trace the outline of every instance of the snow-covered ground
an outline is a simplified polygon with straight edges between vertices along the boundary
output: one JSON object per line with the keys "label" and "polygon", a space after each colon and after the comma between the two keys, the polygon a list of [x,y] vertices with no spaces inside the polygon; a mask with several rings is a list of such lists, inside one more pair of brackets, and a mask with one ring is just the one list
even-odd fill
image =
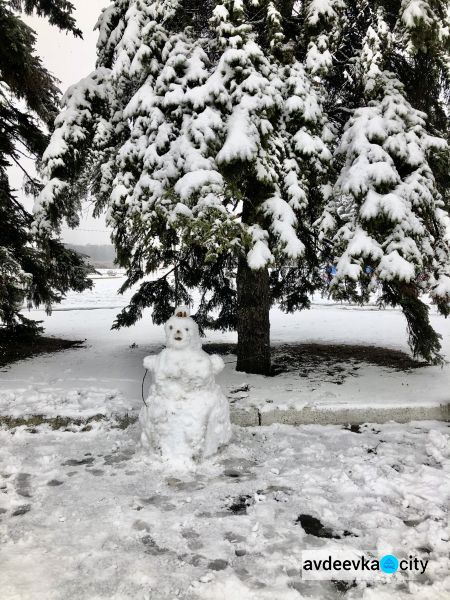
{"label": "snow-covered ground", "polygon": [[[96,278],[94,290],[80,294],[71,294],[48,318],[43,311],[31,311],[31,317],[44,320],[46,334],[76,340],[86,340],[86,347],[38,357],[14,364],[0,374],[3,391],[0,395],[0,415],[5,404],[29,406],[30,394],[56,389],[59,396],[78,390],[86,396],[93,392],[92,411],[98,404],[98,392],[104,393],[105,398],[113,395],[137,410],[141,405],[141,385],[144,372],[142,361],[146,355],[160,351],[164,342],[164,327],[152,325],[150,312],[146,311],[142,320],[132,327],[116,331],[110,329],[116,314],[128,302],[131,292],[119,297],[117,291],[124,279],[120,278]],[[449,403],[450,365],[439,367],[428,366],[406,372],[362,361],[356,349],[352,359],[323,361],[319,360],[273,378],[237,373],[234,368],[235,356],[225,356],[226,370],[217,379],[226,392],[249,386],[247,391],[230,395],[234,407],[245,408],[256,406],[262,412],[279,408],[370,406],[379,405],[404,406]],[[338,305],[316,298],[311,310],[287,315],[275,308],[271,313],[271,336],[273,345],[309,343],[379,346],[408,352],[405,320],[399,310],[375,310],[373,305],[362,309],[356,306]],[[443,353],[450,360],[450,322],[432,310],[432,324],[443,336]],[[207,334],[204,344],[236,342],[235,333],[214,333]],[[41,396],[39,404],[41,410],[46,410]],[[84,398],[84,410],[89,401]],[[73,409],[79,410],[76,402]]]}
{"label": "snow-covered ground", "polygon": [[[114,414],[136,414],[141,405],[142,357],[161,349],[164,339],[163,328],[152,325],[149,313],[134,327],[118,331],[109,330],[115,315],[128,299],[116,296],[121,278],[101,278],[92,292],[70,295],[50,317],[37,310],[31,316],[45,321],[47,335],[86,340],[86,347],[36,357],[13,364],[1,372],[0,416],[19,417],[37,415],[78,419],[103,416],[104,420],[52,430],[49,425],[0,429],[0,600],[276,600],[391,599],[442,600],[450,595],[448,514],[450,479],[448,424],[429,421],[406,424],[368,425],[352,431],[340,426],[323,426],[234,428],[230,447],[193,473],[174,476],[144,458],[138,446],[139,424],[122,429],[115,427]],[[449,367],[423,367],[406,372],[357,359],[313,364],[269,378],[235,373],[232,355],[226,355],[226,370],[217,379],[235,406],[303,406],[307,403],[341,404],[448,402]],[[335,305],[318,300],[309,311],[291,316],[272,310],[272,339],[274,344],[306,343],[372,345],[407,351],[405,324],[401,313]],[[430,559],[425,574],[407,581],[398,574],[377,582],[338,583],[303,581],[299,572],[301,550],[318,547],[355,549],[377,557],[387,553]],[[450,357],[450,324],[433,313],[433,325],[443,334],[444,352]],[[298,519],[303,514],[319,519],[324,528],[307,533]],[[218,344],[235,342],[234,334],[212,334],[204,341]]]}
{"label": "snow-covered ground", "polygon": [[[444,600],[450,596],[448,514],[450,471],[445,424],[418,422],[407,425],[391,424],[363,427],[360,434],[334,426],[235,428],[232,443],[222,455],[202,466],[197,473],[174,477],[144,460],[136,445],[140,434],[136,425],[125,430],[110,429],[97,422],[89,432],[52,431],[41,426],[35,435],[18,428],[14,435],[1,429],[0,490],[1,514],[0,585],[2,600],[299,600],[303,599],[330,600],[343,597],[341,590],[350,587],[344,598],[370,600]],[[303,581],[300,574],[301,551],[308,548],[353,549],[377,558],[391,552],[400,558],[412,555],[429,561],[425,574],[409,580],[399,574],[386,576],[377,582],[313,582]],[[307,533],[298,520],[301,514],[319,518],[324,528]]]}

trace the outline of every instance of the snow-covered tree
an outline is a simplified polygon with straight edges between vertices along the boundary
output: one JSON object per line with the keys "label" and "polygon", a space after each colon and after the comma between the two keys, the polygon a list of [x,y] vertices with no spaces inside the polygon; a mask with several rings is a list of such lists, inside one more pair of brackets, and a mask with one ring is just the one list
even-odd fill
{"label": "snow-covered tree", "polygon": [[[26,212],[17,199],[8,179],[7,169],[12,163],[21,167],[21,156],[25,153],[35,158],[40,158],[47,144],[46,126],[51,125],[57,112],[58,96],[56,81],[43,66],[40,60],[35,54],[35,34],[20,18],[21,9],[28,14],[35,12],[60,28],[76,35],[80,34],[71,15],[73,4],[64,0],[45,1],[39,0],[13,0],[7,3],[0,0],[0,38],[2,42],[2,50],[0,54],[0,336],[33,335],[40,330],[35,321],[25,318],[20,312],[24,302],[30,306],[44,304],[47,309],[61,298],[63,293],[69,289],[83,290],[90,282],[86,279],[87,269],[81,257],[65,248],[57,239],[50,235],[45,242],[39,241],[31,234],[32,216]],[[26,174],[28,191],[38,192],[39,182]]]}
{"label": "snow-covered tree", "polygon": [[[439,360],[439,338],[429,323],[427,306],[419,296],[429,292],[443,314],[447,314],[450,295],[450,278],[448,233],[448,119],[443,102],[447,92],[446,67],[448,63],[448,2],[426,2],[412,0],[400,2],[339,2],[339,11],[326,10],[327,3],[318,3],[324,15],[306,30],[311,32],[308,47],[326,33],[333,41],[335,50],[327,70],[319,69],[323,61],[319,58],[317,71],[322,77],[333,106],[327,106],[327,111],[335,126],[338,139],[334,161],[335,175],[330,181],[329,195],[320,223],[322,234],[333,240],[332,255],[337,269],[329,290],[335,297],[366,301],[370,292],[378,290],[380,304],[400,305],[406,317],[413,351],[428,360]],[[307,19],[315,15],[309,10]]]}
{"label": "snow-covered tree", "polygon": [[[159,269],[158,277],[142,282],[128,307],[118,316],[115,326],[130,325],[141,316],[143,307],[153,306],[153,320],[163,323],[179,302],[189,303],[194,288],[202,290],[196,318],[201,326],[238,329],[238,369],[267,373],[269,369],[269,307],[274,300],[288,311],[307,307],[311,293],[322,285],[318,270],[325,260],[335,261],[337,273],[329,289],[334,296],[365,301],[378,283],[381,302],[401,305],[407,317],[414,351],[432,360],[440,344],[428,321],[428,310],[418,294],[429,291],[442,311],[447,312],[449,250],[445,230],[448,214],[448,124],[443,100],[448,79],[448,1],[432,0],[307,0],[292,3],[278,0],[115,0],[100,16],[97,69],[68,91],[41,169],[46,181],[36,209],[35,231],[42,237],[64,217],[71,226],[77,223],[82,198],[91,193],[99,212],[105,208],[121,264],[127,268],[126,288]],[[425,64],[428,92],[417,84]]]}
{"label": "snow-covered tree", "polygon": [[[263,0],[189,3],[172,0],[117,0],[99,18],[98,69],[66,93],[64,106],[42,164],[46,183],[37,207],[35,228],[42,236],[64,215],[70,224],[76,223],[81,199],[88,189],[94,195],[99,209],[106,207],[120,262],[129,269],[126,287],[163,266],[167,271],[155,281],[145,281],[118,319],[117,326],[136,321],[144,306],[153,305],[156,322],[166,320],[178,302],[189,302],[192,288],[199,287],[203,293],[197,316],[202,326],[237,326],[239,336],[238,369],[268,373],[270,366],[269,311],[271,302],[269,267],[296,265],[311,290],[311,267],[302,270],[302,258],[316,242],[310,226],[319,216],[321,181],[331,155],[327,143],[332,139],[315,86],[296,57],[295,39],[285,36],[283,16],[276,3]],[[291,288],[290,306],[307,301]],[[278,278],[276,295],[283,298],[283,287]],[[218,320],[211,318],[212,309],[218,309]]]}

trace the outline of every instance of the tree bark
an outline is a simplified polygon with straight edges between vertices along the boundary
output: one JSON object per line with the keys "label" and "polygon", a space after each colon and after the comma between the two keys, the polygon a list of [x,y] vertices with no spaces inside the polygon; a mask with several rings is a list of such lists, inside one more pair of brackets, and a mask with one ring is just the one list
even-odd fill
{"label": "tree bark", "polygon": [[238,320],[237,327],[238,335],[237,358],[236,370],[251,373],[269,375],[271,370],[270,345],[270,326],[269,313],[271,302],[270,296],[269,275],[268,269],[252,270],[248,265],[246,256],[240,256],[238,264],[237,285]]}

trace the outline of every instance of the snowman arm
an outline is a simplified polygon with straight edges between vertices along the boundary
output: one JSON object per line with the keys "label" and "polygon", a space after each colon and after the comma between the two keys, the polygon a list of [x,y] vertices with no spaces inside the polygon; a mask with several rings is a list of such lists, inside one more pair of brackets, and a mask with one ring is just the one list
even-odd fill
{"label": "snowman arm", "polygon": [[143,365],[147,370],[152,371],[154,370],[155,366],[156,355],[150,355],[145,357],[143,361]]}
{"label": "snowman arm", "polygon": [[210,357],[214,374],[218,374],[219,373],[224,369],[225,365],[223,359],[218,355],[211,355]]}

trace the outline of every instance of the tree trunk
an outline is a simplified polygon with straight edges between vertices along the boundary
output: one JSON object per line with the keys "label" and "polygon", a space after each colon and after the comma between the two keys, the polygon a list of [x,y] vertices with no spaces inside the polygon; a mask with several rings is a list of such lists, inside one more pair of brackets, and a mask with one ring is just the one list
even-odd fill
{"label": "tree trunk", "polygon": [[269,313],[271,302],[270,298],[269,275],[268,269],[252,270],[248,265],[246,256],[240,256],[238,265],[237,282],[238,321],[237,326],[238,335],[237,358],[237,371],[244,371],[250,373],[269,375],[271,367],[270,354],[270,326]]}

